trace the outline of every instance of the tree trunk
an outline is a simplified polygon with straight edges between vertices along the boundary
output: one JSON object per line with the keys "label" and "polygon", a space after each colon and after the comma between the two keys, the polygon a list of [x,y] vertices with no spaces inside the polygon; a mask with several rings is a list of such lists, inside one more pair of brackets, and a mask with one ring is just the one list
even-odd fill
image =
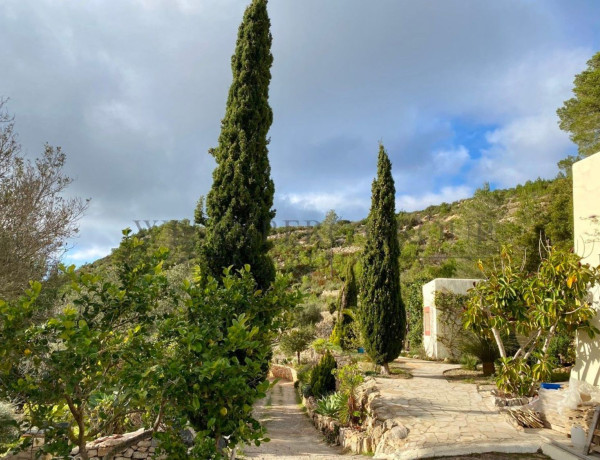
{"label": "tree trunk", "polygon": [[507,358],[506,353],[504,345],[502,341],[502,339],[499,332],[496,328],[492,328],[492,332],[496,341],[497,347],[498,345],[499,352],[502,358]]}
{"label": "tree trunk", "polygon": [[382,365],[381,366],[381,375],[387,375],[387,376],[391,375],[389,364],[390,363],[386,363]]}
{"label": "tree trunk", "polygon": [[483,362],[482,365],[483,375],[485,376],[489,376],[494,374],[495,372],[495,366],[493,361],[491,362]]}
{"label": "tree trunk", "polygon": [[299,366],[300,364],[300,351],[298,351],[297,354],[297,359]]}

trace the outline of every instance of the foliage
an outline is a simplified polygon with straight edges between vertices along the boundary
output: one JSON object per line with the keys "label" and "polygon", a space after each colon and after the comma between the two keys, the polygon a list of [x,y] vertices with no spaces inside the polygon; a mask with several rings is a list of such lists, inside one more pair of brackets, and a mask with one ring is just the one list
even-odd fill
{"label": "foliage", "polygon": [[[478,333],[482,333],[496,342],[503,363],[496,382],[503,391],[529,395],[536,383],[551,378],[552,360],[549,353],[550,342],[556,335],[571,334],[577,331],[593,337],[598,331],[591,322],[595,314],[589,295],[589,289],[600,282],[600,269],[581,263],[581,258],[573,252],[549,248],[536,273],[529,277],[513,260],[511,250],[503,247],[501,254],[501,264],[496,268],[487,270],[480,264],[486,279],[478,284],[471,292],[466,315],[465,325]],[[527,339],[512,356],[508,356],[504,338],[517,334]],[[533,366],[528,363],[530,359],[534,360]]]}
{"label": "foliage", "polygon": [[327,213],[324,220],[319,226],[319,233],[322,239],[321,241],[328,252],[328,256],[330,271],[330,276],[333,280],[334,274],[334,256],[333,249],[336,243],[335,230],[337,224],[340,218],[332,208]]}
{"label": "foliage", "polygon": [[375,363],[385,367],[389,374],[388,363],[396,358],[401,353],[405,332],[406,316],[400,289],[400,272],[398,262],[400,251],[397,233],[397,223],[395,215],[395,188],[391,170],[391,163],[383,146],[380,145],[378,161],[378,172],[372,186],[372,202],[367,225],[367,241],[362,255],[361,302],[359,318],[365,349]]}
{"label": "foliage", "polygon": [[218,164],[213,173],[213,184],[206,201],[208,219],[206,223],[206,236],[202,249],[205,261],[214,277],[219,279],[225,267],[243,268],[247,263],[251,266],[259,288],[267,289],[275,277],[275,269],[271,258],[267,255],[270,245],[267,239],[270,231],[271,221],[275,214],[271,209],[273,204],[274,186],[270,173],[267,136],[273,117],[268,98],[272,64],[270,22],[267,11],[267,0],[253,0],[246,10],[238,32],[237,44],[232,60],[233,81],[230,87],[225,116],[222,120],[218,146],[210,151]]}
{"label": "foliage", "polygon": [[185,292],[180,308],[162,324],[160,333],[172,351],[164,372],[164,382],[168,382],[168,394],[172,416],[168,417],[170,430],[158,435],[168,448],[169,458],[183,446],[177,432],[189,422],[198,434],[191,458],[208,458],[219,457],[240,443],[260,443],[264,438],[264,431],[252,414],[253,403],[264,396],[269,384],[265,377],[271,354],[271,346],[282,310],[292,308],[299,299],[294,293],[287,293],[288,281],[278,277],[267,292],[258,291],[249,266],[235,274],[227,269],[220,283],[200,270],[193,281],[186,283]]}
{"label": "foliage", "polygon": [[77,233],[77,222],[87,207],[87,203],[77,198],[66,198],[65,193],[72,181],[64,172],[66,156],[59,147],[45,145],[43,154],[32,162],[26,159],[17,140],[17,135],[14,130],[14,120],[4,109],[6,101],[0,97],[0,298],[15,299],[27,288],[30,280],[43,281],[50,273],[55,273],[59,258],[64,254],[66,241]]}
{"label": "foliage", "polygon": [[310,326],[315,324],[321,321],[323,317],[320,309],[318,305],[314,304],[308,304],[296,312],[295,324],[298,326]]}
{"label": "foliage", "polygon": [[560,128],[570,133],[571,140],[578,146],[580,155],[588,156],[600,151],[600,51],[587,62],[588,68],[575,76],[573,89],[574,97],[564,102],[563,106],[557,110],[560,121]]}
{"label": "foliage", "polygon": [[317,400],[316,403],[315,412],[321,415],[331,417],[337,419],[345,404],[347,404],[346,395],[340,392],[336,392],[329,395],[323,397]]}
{"label": "foliage", "polygon": [[402,285],[402,296],[404,304],[406,308],[407,322],[407,332],[406,336],[408,347],[411,351],[418,350],[422,343],[423,337],[423,302],[422,287],[426,282],[431,281],[427,278],[422,278]]}
{"label": "foliage", "polygon": [[[40,283],[32,283],[25,296],[12,303],[0,302],[0,340],[3,344],[0,354],[0,395],[24,405],[23,428],[34,426],[46,430],[43,451],[65,456],[74,445],[79,446],[82,458],[87,458],[86,443],[132,413],[139,413],[149,417],[157,417],[160,395],[151,382],[155,374],[150,363],[161,360],[159,343],[151,339],[151,331],[159,300],[169,293],[162,267],[166,253],[161,250],[149,258],[137,250],[144,244],[125,230],[122,246],[124,256],[118,271],[118,279],[112,283],[97,275],[75,270],[73,266],[63,270],[70,281],[71,302],[40,324],[31,323],[30,319],[40,307],[36,301],[41,289]],[[94,410],[98,396],[106,393],[113,395],[100,412]]]}
{"label": "foliage", "polygon": [[313,365],[309,363],[302,365],[297,371],[297,376],[298,380],[302,383],[306,383],[310,382]]}
{"label": "foliage", "polygon": [[18,421],[14,407],[10,404],[4,402],[0,402],[0,455],[4,454],[4,453],[16,444],[19,438]]}
{"label": "foliage", "polygon": [[340,346],[344,349],[355,348],[358,337],[352,325],[355,320],[355,316],[354,309],[356,308],[358,300],[358,291],[354,269],[354,262],[351,258],[347,263],[343,286],[340,292],[339,303],[337,311],[337,317],[335,327],[332,332],[331,339],[332,343]]}
{"label": "foliage", "polygon": [[357,391],[359,386],[364,382],[364,377],[357,364],[353,363],[333,371],[339,382],[339,390],[344,396],[344,404],[339,412],[339,419],[341,424],[345,426],[350,425],[355,425],[360,424],[362,417],[362,407],[361,403],[358,399]]}
{"label": "foliage", "polygon": [[315,398],[320,398],[336,390],[336,382],[332,371],[337,368],[337,364],[333,355],[328,350],[321,358],[318,364],[312,369],[311,376],[310,385],[312,393]]}
{"label": "foliage", "polygon": [[478,334],[471,331],[464,331],[463,336],[459,344],[459,348],[462,354],[473,356],[483,363],[493,363],[500,357],[497,346],[494,341],[484,335]]}
{"label": "foliage", "polygon": [[311,345],[317,354],[322,355],[327,354],[325,353],[340,349],[335,344],[328,340],[323,338],[316,338]]}
{"label": "foliage", "polygon": [[468,300],[468,296],[442,290],[435,293],[435,303],[437,315],[437,320],[444,325],[444,333],[437,336],[438,341],[444,345],[452,359],[457,359],[460,355],[460,345],[465,339],[466,333],[463,322],[463,314]]}
{"label": "foliage", "polygon": [[478,358],[470,354],[463,354],[461,357],[460,362],[463,368],[469,370],[477,370]]}
{"label": "foliage", "polygon": [[279,345],[282,351],[288,355],[296,354],[298,364],[300,364],[300,354],[308,348],[315,336],[314,328],[304,326],[306,327],[293,329],[284,333],[280,339]]}

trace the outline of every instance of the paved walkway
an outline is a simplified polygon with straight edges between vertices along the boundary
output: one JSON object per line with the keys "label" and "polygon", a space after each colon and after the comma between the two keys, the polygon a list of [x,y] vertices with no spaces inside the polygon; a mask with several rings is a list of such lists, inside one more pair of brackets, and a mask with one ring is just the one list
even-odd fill
{"label": "paved walkway", "polygon": [[390,457],[403,460],[436,456],[456,456],[470,453],[493,452],[505,452],[526,453],[535,452],[541,445],[540,437],[536,434],[525,433],[512,425],[494,407],[492,398],[483,398],[474,384],[458,383],[450,383],[443,376],[443,371],[460,366],[400,358],[399,363],[413,374],[413,378],[404,380],[377,378],[377,383],[389,414],[399,419],[409,430],[405,448]]}
{"label": "paved walkway", "polygon": [[244,458],[257,459],[290,459],[347,460],[355,458],[365,458],[348,455],[342,455],[340,448],[327,445],[322,436],[314,427],[299,404],[292,382],[280,381],[259,404],[256,408],[258,418],[266,424],[267,432],[270,442],[265,443],[258,447],[253,446],[243,448]]}

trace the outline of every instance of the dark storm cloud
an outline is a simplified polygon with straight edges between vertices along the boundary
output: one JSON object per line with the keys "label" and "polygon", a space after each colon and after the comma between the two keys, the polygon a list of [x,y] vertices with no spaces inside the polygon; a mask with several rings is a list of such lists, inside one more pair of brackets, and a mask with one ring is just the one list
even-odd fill
{"label": "dark storm cloud", "polygon": [[[272,0],[269,5],[272,22],[274,63],[271,98],[275,119],[271,132],[270,150],[279,220],[319,218],[332,206],[344,217],[355,219],[366,216],[379,139],[385,143],[394,164],[399,207],[410,208],[461,198],[487,179],[501,185],[555,173],[555,162],[572,149],[567,137],[556,128],[555,108],[568,96],[572,79],[599,44],[592,19],[600,13],[596,2],[527,2],[511,0],[496,2],[448,1],[440,2],[340,0]],[[196,198],[209,190],[214,162],[206,151],[216,143],[231,76],[229,63],[246,0],[159,0],[97,1],[5,0],[0,5],[0,94],[11,97],[10,110],[15,113],[23,147],[34,156],[46,141],[63,147],[68,155],[68,170],[77,180],[70,191],[93,200],[72,256],[80,260],[99,255],[118,242],[120,228],[133,225],[133,219],[191,218]],[[484,135],[484,150],[455,142],[462,125],[492,126]]]}

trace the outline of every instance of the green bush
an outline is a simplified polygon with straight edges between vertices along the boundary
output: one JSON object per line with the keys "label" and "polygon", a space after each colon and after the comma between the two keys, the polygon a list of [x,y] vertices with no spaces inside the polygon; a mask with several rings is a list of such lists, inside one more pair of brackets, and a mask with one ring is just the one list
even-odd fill
{"label": "green bush", "polygon": [[0,456],[8,450],[18,441],[19,437],[17,418],[15,414],[13,406],[4,402],[0,402]]}
{"label": "green bush", "polygon": [[313,365],[311,364],[305,364],[300,367],[297,371],[297,376],[298,380],[302,383],[306,383],[310,382]]}
{"label": "green bush", "polygon": [[298,326],[310,326],[316,324],[322,320],[322,316],[321,311],[319,306],[315,304],[310,304],[299,310],[296,314],[296,321],[295,321]]}
{"label": "green bush", "polygon": [[316,404],[315,412],[321,415],[330,417],[334,418],[338,418],[339,415],[344,406],[347,404],[346,395],[340,392],[335,392],[318,400]]}
{"label": "green bush", "polygon": [[463,354],[460,360],[463,369],[472,370],[477,370],[478,358],[470,354]]}
{"label": "green bush", "polygon": [[336,385],[335,377],[332,372],[337,366],[335,359],[331,353],[329,351],[321,358],[320,362],[316,365],[312,371],[310,384],[313,396],[320,398],[335,391]]}

